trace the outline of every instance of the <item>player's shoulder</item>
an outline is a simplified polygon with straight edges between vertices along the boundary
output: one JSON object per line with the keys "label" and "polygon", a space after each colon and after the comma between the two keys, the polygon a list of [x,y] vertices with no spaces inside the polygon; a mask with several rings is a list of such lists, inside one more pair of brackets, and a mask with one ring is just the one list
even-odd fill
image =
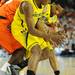
{"label": "player's shoulder", "polygon": [[21,3],[22,7],[27,7],[25,8],[32,7],[32,5],[28,2],[30,1],[24,1],[22,2]]}

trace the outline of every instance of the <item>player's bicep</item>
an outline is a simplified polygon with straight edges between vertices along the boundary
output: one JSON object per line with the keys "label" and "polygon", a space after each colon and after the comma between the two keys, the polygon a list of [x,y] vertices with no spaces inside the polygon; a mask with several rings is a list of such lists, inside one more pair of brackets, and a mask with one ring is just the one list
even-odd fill
{"label": "player's bicep", "polygon": [[31,4],[27,2],[24,2],[22,5],[22,9],[25,16],[25,19],[27,23],[28,28],[31,32],[31,29],[33,29],[34,23],[33,18],[32,14],[33,16],[33,8]]}

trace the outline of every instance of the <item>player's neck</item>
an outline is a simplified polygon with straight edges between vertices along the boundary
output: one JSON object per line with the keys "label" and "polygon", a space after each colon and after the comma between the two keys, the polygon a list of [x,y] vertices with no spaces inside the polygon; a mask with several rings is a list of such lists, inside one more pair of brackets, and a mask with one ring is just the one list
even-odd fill
{"label": "player's neck", "polygon": [[33,0],[34,3],[38,8],[42,8],[41,3],[41,1],[37,0]]}

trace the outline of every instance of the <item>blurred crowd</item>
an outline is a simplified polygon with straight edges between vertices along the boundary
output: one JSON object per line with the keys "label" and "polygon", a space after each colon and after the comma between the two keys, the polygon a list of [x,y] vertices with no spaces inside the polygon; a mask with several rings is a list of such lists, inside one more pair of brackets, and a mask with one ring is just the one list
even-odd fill
{"label": "blurred crowd", "polygon": [[[63,9],[64,7],[65,12],[62,16],[62,18],[60,18],[61,24],[64,25],[66,36],[66,38],[64,42],[63,41],[64,48],[63,46],[63,51],[61,51],[60,55],[63,56],[75,56],[75,0],[59,0],[61,1],[57,0],[56,1],[56,3],[60,3],[58,4],[62,5]],[[67,29],[68,29],[68,30],[67,31]]]}

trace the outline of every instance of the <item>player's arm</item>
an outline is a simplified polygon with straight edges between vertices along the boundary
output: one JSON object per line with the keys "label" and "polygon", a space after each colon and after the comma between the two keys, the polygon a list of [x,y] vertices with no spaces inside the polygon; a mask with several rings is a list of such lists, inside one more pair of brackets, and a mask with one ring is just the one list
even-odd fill
{"label": "player's arm", "polygon": [[1,6],[9,0],[0,0],[0,6]]}
{"label": "player's arm", "polygon": [[39,31],[39,30],[35,28],[35,25],[34,20],[32,14],[33,16],[33,11],[34,11],[31,4],[27,2],[24,2],[22,5],[22,9],[25,16],[25,17],[29,31],[31,34],[36,36],[45,38],[47,35],[47,34],[43,33],[45,32]]}

